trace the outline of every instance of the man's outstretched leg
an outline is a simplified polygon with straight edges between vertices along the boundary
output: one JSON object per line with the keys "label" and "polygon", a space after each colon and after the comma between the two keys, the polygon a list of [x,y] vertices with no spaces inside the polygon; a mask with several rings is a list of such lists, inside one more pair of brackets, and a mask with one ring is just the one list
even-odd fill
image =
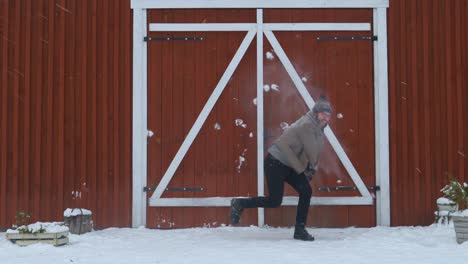
{"label": "man's outstretched leg", "polygon": [[230,217],[231,225],[235,225],[239,223],[243,209],[248,208],[275,208],[280,206],[283,198],[284,180],[286,176],[295,172],[292,169],[284,165],[269,154],[265,159],[264,164],[264,168],[267,184],[269,196],[263,197],[264,196],[248,198],[233,198],[231,201],[231,206]]}

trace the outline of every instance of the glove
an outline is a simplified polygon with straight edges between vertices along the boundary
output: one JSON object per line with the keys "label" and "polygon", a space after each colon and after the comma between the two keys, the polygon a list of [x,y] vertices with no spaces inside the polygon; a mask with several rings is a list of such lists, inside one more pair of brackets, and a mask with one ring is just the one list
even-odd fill
{"label": "glove", "polygon": [[311,181],[316,172],[314,168],[310,167],[312,168],[306,168],[306,170],[300,174],[302,175],[309,181]]}

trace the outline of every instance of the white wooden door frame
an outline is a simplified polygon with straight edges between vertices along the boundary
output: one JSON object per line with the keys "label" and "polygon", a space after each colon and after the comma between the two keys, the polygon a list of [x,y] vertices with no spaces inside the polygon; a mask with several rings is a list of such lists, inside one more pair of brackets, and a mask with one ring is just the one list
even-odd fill
{"label": "white wooden door frame", "polygon": [[[388,0],[356,0],[352,1],[302,0],[288,1],[286,7],[284,1],[220,1],[204,0],[179,1],[169,0],[151,1],[147,0],[132,0],[132,8],[134,9],[133,106],[133,175],[132,227],[146,225],[146,194],[143,190],[147,180],[147,114],[147,46],[143,39],[147,32],[146,8],[232,8],[253,8],[252,4],[266,8],[363,8],[374,8],[374,33],[379,38],[374,44],[375,113],[376,149],[376,183],[381,189],[377,194],[377,225],[390,226],[389,171],[388,118],[388,75],[387,68],[386,11]],[[273,35],[272,30],[346,30],[351,24],[353,29],[347,30],[364,30],[365,25],[342,23],[264,24],[262,20],[262,10],[258,8],[256,24],[194,24],[150,24],[150,29],[166,31],[187,31],[187,25],[193,31],[230,31],[234,30],[241,31],[248,30],[248,34],[241,45],[240,50],[250,42],[256,32],[258,44],[263,43],[263,32],[281,54],[282,50]],[[150,205],[165,206],[229,206],[230,197],[196,198],[159,198],[170,180],[200,128],[223,89],[223,77],[215,90],[219,95],[210,98],[197,120],[162,180],[150,201]],[[328,205],[345,204],[372,204],[372,199],[357,173],[330,129],[326,129],[326,135],[345,166],[363,197],[313,197],[311,203]],[[257,45],[257,110],[258,184],[258,194],[263,195],[263,57],[263,45]],[[284,53],[280,59],[302,95],[308,106],[312,107],[314,103],[294,69]],[[227,69],[234,71],[242,56],[237,54]],[[284,197],[283,205],[297,205],[297,197]],[[263,209],[259,209],[259,226],[263,225]],[[344,154],[344,159],[339,155]]]}

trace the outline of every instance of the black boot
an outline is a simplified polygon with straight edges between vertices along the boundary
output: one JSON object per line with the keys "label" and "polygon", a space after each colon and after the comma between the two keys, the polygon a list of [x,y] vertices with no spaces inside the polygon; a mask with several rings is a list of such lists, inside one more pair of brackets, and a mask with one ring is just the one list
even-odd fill
{"label": "black boot", "polygon": [[235,225],[239,223],[240,217],[242,213],[243,209],[242,205],[241,204],[241,199],[237,199],[235,198],[231,200],[230,219],[231,225]]}
{"label": "black boot", "polygon": [[295,228],[294,235],[294,239],[306,241],[314,241],[314,237],[308,233],[304,226],[305,225],[296,225]]}

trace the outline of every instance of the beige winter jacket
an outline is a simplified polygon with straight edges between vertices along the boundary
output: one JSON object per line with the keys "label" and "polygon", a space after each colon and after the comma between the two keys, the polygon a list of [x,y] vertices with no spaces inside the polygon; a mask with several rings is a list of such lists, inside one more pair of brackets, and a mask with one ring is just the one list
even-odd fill
{"label": "beige winter jacket", "polygon": [[324,139],[324,134],[323,130],[313,116],[313,112],[310,111],[300,118],[284,131],[283,133],[268,150],[268,152],[281,162],[286,165],[294,169],[298,174],[304,172],[309,165],[316,167],[319,159],[320,153],[323,147]]}

